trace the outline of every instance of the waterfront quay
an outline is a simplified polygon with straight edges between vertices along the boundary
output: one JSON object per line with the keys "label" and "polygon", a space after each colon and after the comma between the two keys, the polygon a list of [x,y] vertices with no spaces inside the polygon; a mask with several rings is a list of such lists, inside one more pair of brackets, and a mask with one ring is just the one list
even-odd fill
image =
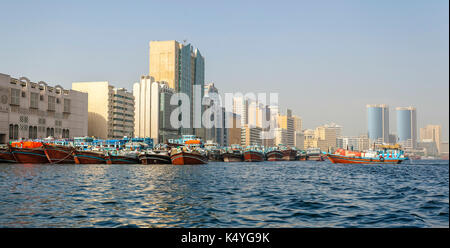
{"label": "waterfront quay", "polygon": [[[62,87],[60,83],[48,83],[42,80],[31,80],[25,76],[15,77],[0,73],[0,144],[6,145],[12,142],[51,139],[73,139],[77,137],[92,137],[103,140],[117,140],[125,137],[142,139],[149,138],[156,144],[166,144],[169,140],[180,139],[184,134],[197,137],[206,143],[213,143],[222,148],[240,145],[245,149],[249,147],[269,149],[286,146],[297,151],[294,157],[324,159],[316,154],[333,153],[337,150],[362,151],[373,150],[380,145],[401,145],[406,157],[414,159],[448,159],[448,141],[443,139],[441,124],[428,124],[422,128],[418,126],[417,108],[413,106],[395,108],[397,119],[397,133],[390,132],[389,104],[366,104],[367,131],[356,136],[345,135],[344,126],[331,122],[308,128],[304,127],[304,119],[293,111],[291,107],[281,107],[278,103],[278,93],[272,100],[273,92],[260,93],[250,92],[221,92],[219,84],[205,81],[205,58],[198,48],[189,43],[172,40],[161,41],[153,40],[148,43],[149,58],[149,69],[147,74],[135,76],[138,82],[128,82],[129,89],[122,87],[111,81],[73,81],[70,89]],[[107,162],[106,156],[119,156],[119,154],[82,154],[75,155],[67,150],[52,152],[66,157],[74,161],[83,156],[97,157],[92,161]],[[205,163],[204,155],[193,153],[187,154],[183,151],[178,151],[182,158],[186,156]],[[253,151],[249,159],[255,161],[267,158]],[[278,160],[279,153],[273,150],[270,160]],[[36,156],[43,158],[44,151],[38,151]],[[231,94],[229,105],[223,104]],[[161,153],[159,159],[167,160]],[[311,156],[305,156],[308,150]],[[47,157],[52,162],[57,161]],[[227,159],[232,157],[226,154]],[[221,97],[225,93],[225,99]]]}

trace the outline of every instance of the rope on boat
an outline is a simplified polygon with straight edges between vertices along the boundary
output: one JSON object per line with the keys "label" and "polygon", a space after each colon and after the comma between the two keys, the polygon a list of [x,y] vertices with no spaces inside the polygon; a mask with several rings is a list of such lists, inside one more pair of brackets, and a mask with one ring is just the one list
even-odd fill
{"label": "rope on boat", "polygon": [[62,159],[59,160],[55,162],[50,161],[49,160],[50,164],[55,164],[60,162],[63,161],[68,158],[73,154],[74,150],[73,148],[68,154],[67,156]]}

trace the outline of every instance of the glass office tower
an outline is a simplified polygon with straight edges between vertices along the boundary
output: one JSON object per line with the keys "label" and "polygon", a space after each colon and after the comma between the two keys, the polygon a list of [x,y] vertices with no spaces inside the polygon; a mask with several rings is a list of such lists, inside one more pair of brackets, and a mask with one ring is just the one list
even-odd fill
{"label": "glass office tower", "polygon": [[398,141],[405,147],[411,148],[415,148],[417,139],[417,131],[416,108],[409,106],[411,107],[400,107],[396,108],[397,118],[397,131]]}
{"label": "glass office tower", "polygon": [[368,127],[368,137],[372,143],[388,143],[389,139],[389,109],[388,105],[382,104],[376,105],[367,105]]}

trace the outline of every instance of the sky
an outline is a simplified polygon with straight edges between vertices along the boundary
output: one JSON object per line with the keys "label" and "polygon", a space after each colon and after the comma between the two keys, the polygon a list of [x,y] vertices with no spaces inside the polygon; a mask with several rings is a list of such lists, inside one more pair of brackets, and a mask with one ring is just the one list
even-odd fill
{"label": "sky", "polygon": [[449,0],[416,1],[412,0],[387,1],[383,0],[253,1],[44,1],[0,1],[0,72],[17,78],[24,75],[34,82],[41,81],[69,88],[74,81],[110,81],[114,86],[132,89],[133,82],[138,82],[141,75],[147,75],[149,68],[149,40],[185,40],[200,50],[205,59],[205,83],[214,82],[220,92],[278,92],[281,109],[291,108],[294,114],[302,117],[304,128],[312,128],[325,123],[334,122],[344,127],[343,135],[358,135],[367,132],[366,104],[388,104],[390,108],[390,132],[396,133],[395,107],[413,106],[417,108],[418,128],[431,124],[442,124],[443,140],[448,140],[449,116]]}

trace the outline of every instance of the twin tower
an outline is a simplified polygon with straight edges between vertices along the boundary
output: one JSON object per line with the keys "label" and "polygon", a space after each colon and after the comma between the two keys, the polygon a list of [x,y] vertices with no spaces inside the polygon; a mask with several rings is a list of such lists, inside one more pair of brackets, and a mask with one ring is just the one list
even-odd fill
{"label": "twin tower", "polygon": [[374,105],[367,105],[368,127],[368,135],[371,142],[380,143],[399,143],[408,148],[415,148],[417,143],[417,126],[416,107],[396,107],[397,119],[397,136],[390,134],[389,129],[389,106],[385,104],[376,104]]}

